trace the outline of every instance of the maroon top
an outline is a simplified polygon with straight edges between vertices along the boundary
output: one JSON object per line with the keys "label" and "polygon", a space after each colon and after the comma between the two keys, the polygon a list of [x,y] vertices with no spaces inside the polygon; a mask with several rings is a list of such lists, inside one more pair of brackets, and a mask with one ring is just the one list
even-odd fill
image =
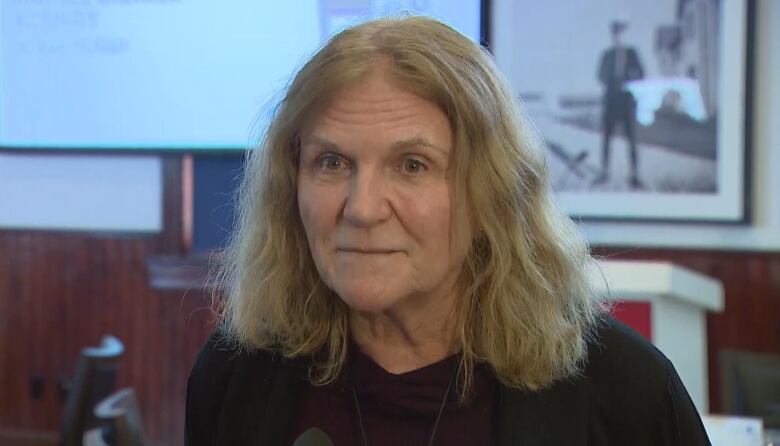
{"label": "maroon top", "polygon": [[[290,438],[290,445],[301,433],[314,426],[327,433],[335,446],[364,446],[352,389],[355,389],[369,446],[398,445],[427,445],[447,387],[458,364],[458,356],[452,356],[420,369],[397,375],[388,372],[353,345],[350,349],[350,358],[341,377],[331,384],[322,387],[307,385],[301,391],[299,407]],[[464,405],[458,402],[457,380],[453,381],[434,439],[434,445],[489,445],[495,443],[495,418],[497,398],[497,384],[490,371],[484,366],[478,366],[475,371],[471,397]]]}

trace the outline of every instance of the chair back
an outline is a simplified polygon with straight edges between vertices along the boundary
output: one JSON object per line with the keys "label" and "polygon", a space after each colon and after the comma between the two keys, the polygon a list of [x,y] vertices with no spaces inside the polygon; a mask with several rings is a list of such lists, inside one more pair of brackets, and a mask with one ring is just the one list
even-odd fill
{"label": "chair back", "polygon": [[105,428],[93,428],[86,431],[83,436],[83,446],[112,446],[103,438]]}
{"label": "chair back", "polygon": [[[135,392],[132,388],[125,388],[114,393],[103,400],[96,406],[94,411],[96,418],[107,421],[107,426],[103,428],[102,439],[110,446],[143,446],[145,442],[143,424],[140,409]],[[85,445],[87,440],[85,436]]]}
{"label": "chair back", "polygon": [[103,336],[100,347],[87,347],[82,350],[77,367],[74,379],[70,388],[66,402],[60,432],[59,446],[81,446],[84,433],[88,429],[99,426],[100,422],[93,414],[93,410],[96,404],[112,392],[114,388],[118,361],[124,350],[123,344],[116,338],[112,336]]}
{"label": "chair back", "polygon": [[722,351],[720,357],[720,382],[723,411],[729,414],[758,417],[763,419],[765,428],[780,429],[780,355],[775,355],[738,351]]}

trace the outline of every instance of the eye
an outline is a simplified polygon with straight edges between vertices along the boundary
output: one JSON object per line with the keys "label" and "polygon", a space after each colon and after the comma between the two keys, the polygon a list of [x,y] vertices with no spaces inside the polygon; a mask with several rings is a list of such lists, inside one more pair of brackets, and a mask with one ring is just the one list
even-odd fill
{"label": "eye", "polygon": [[331,154],[326,154],[317,159],[317,166],[320,171],[336,171],[343,170],[348,168],[348,164],[346,160],[342,157],[337,155]]}
{"label": "eye", "polygon": [[402,161],[401,168],[402,172],[410,175],[418,174],[426,170],[427,170],[427,166],[420,160],[415,158],[406,158]]}

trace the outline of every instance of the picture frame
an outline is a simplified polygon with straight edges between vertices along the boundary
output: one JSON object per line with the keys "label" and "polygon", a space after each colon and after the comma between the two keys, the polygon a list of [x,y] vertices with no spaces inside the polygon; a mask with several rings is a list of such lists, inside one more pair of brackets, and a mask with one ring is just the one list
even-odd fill
{"label": "picture frame", "polygon": [[553,0],[540,3],[516,2],[493,14],[497,28],[511,24],[511,36],[502,43],[494,38],[496,61],[521,99],[523,109],[544,142],[549,176],[559,204],[572,218],[588,221],[619,221],[746,224],[750,222],[750,173],[754,0],[662,0],[647,2],[642,0],[573,2]]}

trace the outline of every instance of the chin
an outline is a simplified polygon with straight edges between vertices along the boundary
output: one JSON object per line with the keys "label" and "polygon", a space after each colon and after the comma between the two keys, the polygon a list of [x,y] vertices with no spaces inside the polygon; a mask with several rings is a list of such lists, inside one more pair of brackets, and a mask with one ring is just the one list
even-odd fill
{"label": "chin", "polygon": [[401,299],[395,296],[388,294],[386,290],[373,287],[344,287],[342,288],[337,288],[336,292],[342,300],[353,311],[364,313],[379,313],[392,307]]}

